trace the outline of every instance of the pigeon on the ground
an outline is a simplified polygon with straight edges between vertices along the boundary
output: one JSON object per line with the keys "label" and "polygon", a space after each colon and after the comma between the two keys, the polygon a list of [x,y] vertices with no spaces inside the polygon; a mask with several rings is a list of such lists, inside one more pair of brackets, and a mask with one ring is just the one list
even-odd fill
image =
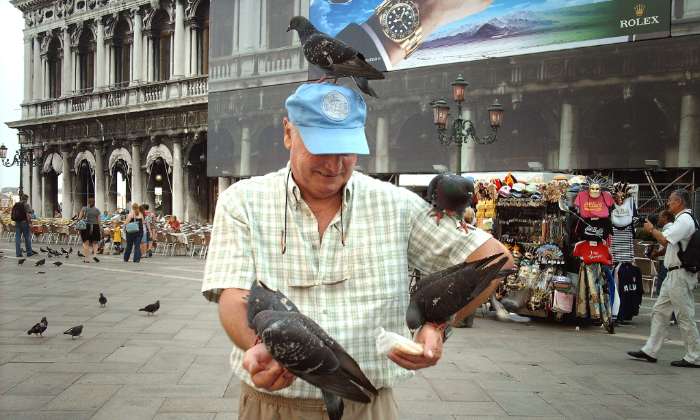
{"label": "pigeon on the ground", "polygon": [[63,263],[59,261],[57,261],[52,264],[56,266],[56,267],[60,267]]}
{"label": "pigeon on the ground", "polygon": [[79,251],[77,251],[77,255],[80,257],[84,257],[84,255]]}
{"label": "pigeon on the ground", "polygon": [[93,257],[93,260],[98,263],[101,261],[96,257]]}
{"label": "pigeon on the ground", "polygon": [[474,185],[472,180],[458,175],[447,173],[436,175],[428,185],[427,194],[427,199],[431,203],[438,224],[444,215],[452,216],[457,218],[462,228],[466,231],[467,227],[464,221],[464,213],[466,209],[471,203],[474,190]]}
{"label": "pigeon on the ground", "polygon": [[43,335],[43,333],[47,328],[48,323],[46,317],[42,317],[40,322],[36,324],[30,329],[27,331],[27,335],[35,334],[38,335]]}
{"label": "pigeon on the ground", "polygon": [[415,331],[427,322],[438,324],[444,324],[456,313],[466,306],[473,311],[486,301],[500,282],[500,278],[505,277],[510,271],[500,271],[508,261],[508,257],[500,253],[477,261],[461,263],[422,278],[410,300],[406,315],[407,326],[410,330]]}
{"label": "pigeon on the ground", "polygon": [[279,291],[273,291],[262,282],[258,280],[254,280],[251,286],[249,295],[246,298],[248,306],[247,315],[248,324],[251,329],[254,329],[253,321],[256,314],[264,310],[269,310],[293,312],[299,312],[295,304]]}
{"label": "pigeon on the ground", "polygon": [[71,246],[68,251],[68,254],[70,254],[74,251],[73,250],[72,246]]}
{"label": "pigeon on the ground", "polygon": [[72,339],[81,335],[83,329],[83,325],[77,325],[79,326],[72,327],[65,331],[64,334],[69,335],[71,335]]}
{"label": "pigeon on the ground", "polygon": [[159,300],[158,299],[155,303],[147,305],[144,307],[139,309],[139,311],[144,311],[148,313],[150,315],[154,314],[155,312],[159,310],[160,306]]}
{"label": "pigeon on the ground", "polygon": [[378,391],[366,377],[357,363],[346,351],[315,322],[301,313],[285,311],[263,310],[255,315],[253,322],[256,333],[274,359],[299,378],[321,389],[330,420],[340,420],[344,410],[343,398],[368,404],[371,400],[370,395],[377,395]]}
{"label": "pigeon on the ground", "polygon": [[49,251],[48,250],[42,247],[39,248],[41,252],[45,253]]}
{"label": "pigeon on the ground", "polygon": [[18,259],[18,265],[22,265],[26,260],[26,258],[22,258]]}
{"label": "pigeon on the ground", "polygon": [[107,298],[102,294],[104,293],[100,293],[99,299],[98,300],[101,307],[105,307],[107,302]]}
{"label": "pigeon on the ground", "polygon": [[40,259],[42,260],[38,260],[35,264],[35,266],[39,266],[44,265],[46,260],[44,259]]}
{"label": "pigeon on the ground", "polygon": [[385,79],[383,74],[365,61],[365,57],[356,50],[339,40],[317,30],[309,20],[302,16],[295,16],[291,20],[287,31],[296,30],[299,36],[305,58],[309,63],[318,67],[325,73],[321,81],[330,78],[352,77],[360,90],[369,96],[378,97],[376,93],[369,85],[368,80]]}
{"label": "pigeon on the ground", "polygon": [[61,251],[63,254],[67,254],[69,252],[67,251],[62,247],[61,246]]}
{"label": "pigeon on the ground", "polygon": [[37,271],[36,274],[46,274],[46,272],[42,271]]}
{"label": "pigeon on the ground", "polygon": [[66,254],[65,257],[67,259],[69,259],[69,254]]}

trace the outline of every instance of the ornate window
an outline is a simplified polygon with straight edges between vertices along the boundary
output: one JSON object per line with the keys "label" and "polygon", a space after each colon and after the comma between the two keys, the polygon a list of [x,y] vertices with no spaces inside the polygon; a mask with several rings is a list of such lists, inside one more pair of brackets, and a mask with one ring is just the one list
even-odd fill
{"label": "ornate window", "polygon": [[124,18],[120,18],[115,27],[113,42],[113,53],[115,73],[115,85],[128,85],[131,73],[131,49],[133,42],[133,38],[128,21]]}
{"label": "ornate window", "polygon": [[286,32],[289,22],[291,16],[294,16],[294,2],[287,0],[267,0],[267,26],[268,48],[272,49],[285,47],[292,45],[292,32]]}
{"label": "ornate window", "polygon": [[49,43],[46,59],[47,60],[48,82],[48,98],[57,98],[61,96],[61,77],[63,49],[57,36],[53,36]]}
{"label": "ornate window", "polygon": [[[202,1],[197,8],[195,17],[191,22],[191,26],[194,30],[192,33],[193,38],[191,48],[195,49],[195,61],[191,63],[193,73],[199,75],[208,74],[209,50],[209,1]],[[232,19],[227,19],[227,21],[232,21]]]}
{"label": "ornate window", "polygon": [[153,18],[152,29],[153,60],[154,80],[169,80],[171,71],[171,59],[173,24],[171,23],[167,12],[161,9],[156,12]]}
{"label": "ornate window", "polygon": [[77,77],[76,90],[83,92],[91,92],[94,86],[94,76],[95,72],[94,63],[95,47],[96,45],[93,33],[86,25],[82,31],[79,38],[77,64]]}

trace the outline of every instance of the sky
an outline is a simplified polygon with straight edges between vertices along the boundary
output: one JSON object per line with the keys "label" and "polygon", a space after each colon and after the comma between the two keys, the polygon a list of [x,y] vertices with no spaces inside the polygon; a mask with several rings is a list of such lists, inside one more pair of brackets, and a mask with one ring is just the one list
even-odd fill
{"label": "sky", "polygon": [[[2,60],[0,67],[0,144],[4,144],[8,149],[8,157],[12,158],[18,146],[16,130],[8,128],[5,123],[9,121],[15,121],[21,119],[21,110],[20,105],[23,98],[23,76],[24,72],[23,43],[23,34],[24,22],[21,12],[10,4],[8,0],[0,0],[0,14],[3,18],[3,23],[0,27],[0,39],[3,43],[0,47],[0,56]],[[0,165],[0,187],[19,187],[19,166],[8,168]]]}

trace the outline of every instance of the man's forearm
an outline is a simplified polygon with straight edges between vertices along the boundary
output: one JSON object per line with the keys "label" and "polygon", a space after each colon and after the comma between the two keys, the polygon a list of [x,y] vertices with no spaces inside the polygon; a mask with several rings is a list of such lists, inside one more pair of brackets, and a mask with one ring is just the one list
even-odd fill
{"label": "man's forearm", "polygon": [[228,336],[236,346],[246,351],[255,344],[256,338],[254,331],[249,328],[247,322],[247,304],[244,298],[248,294],[248,290],[236,289],[225,289],[222,293],[219,300],[219,315],[221,323]]}

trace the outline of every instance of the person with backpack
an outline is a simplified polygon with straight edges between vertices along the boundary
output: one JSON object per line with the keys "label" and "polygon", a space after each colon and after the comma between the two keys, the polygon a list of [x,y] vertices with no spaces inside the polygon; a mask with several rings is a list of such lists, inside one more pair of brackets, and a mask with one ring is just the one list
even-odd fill
{"label": "person with backpack", "polygon": [[684,190],[676,190],[668,197],[667,206],[675,218],[671,226],[661,231],[654,227],[650,221],[645,222],[644,229],[652,235],[666,250],[664,261],[667,273],[652,312],[651,331],[646,343],[641,350],[628,352],[631,357],[655,363],[657,355],[666,337],[671,314],[675,312],[681,335],[686,346],[686,354],[682,359],[671,362],[672,366],[679,367],[700,368],[700,337],[695,320],[695,304],[693,290],[697,284],[697,271],[700,266],[698,259],[700,251],[700,235],[698,223],[689,209],[690,200],[688,192]]}
{"label": "person with backpack", "polygon": [[11,213],[11,220],[15,222],[15,233],[16,257],[22,257],[21,240],[22,234],[24,237],[27,257],[37,254],[32,250],[32,235],[31,230],[32,210],[28,202],[28,197],[26,194],[22,194],[19,202],[14,204]]}

